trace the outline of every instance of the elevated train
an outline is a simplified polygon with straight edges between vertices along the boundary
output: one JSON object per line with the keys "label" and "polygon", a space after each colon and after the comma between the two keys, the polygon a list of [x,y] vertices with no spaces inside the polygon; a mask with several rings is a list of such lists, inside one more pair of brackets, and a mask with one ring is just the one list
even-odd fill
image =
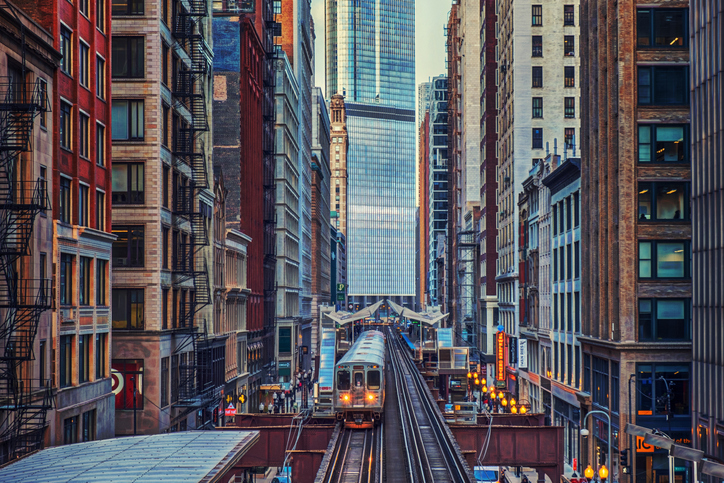
{"label": "elevated train", "polygon": [[335,365],[335,382],[333,402],[335,415],[339,419],[345,421],[345,426],[352,428],[372,428],[380,422],[383,414],[385,394],[385,337],[383,333],[375,330],[370,330],[361,333],[351,348]]}

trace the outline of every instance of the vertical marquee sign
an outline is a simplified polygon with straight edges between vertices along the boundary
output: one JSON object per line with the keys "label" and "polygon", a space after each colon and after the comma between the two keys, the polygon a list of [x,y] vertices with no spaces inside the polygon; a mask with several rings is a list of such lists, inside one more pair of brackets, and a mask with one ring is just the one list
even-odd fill
{"label": "vertical marquee sign", "polygon": [[507,355],[506,346],[506,335],[504,331],[498,331],[496,334],[496,381],[506,381],[506,353]]}

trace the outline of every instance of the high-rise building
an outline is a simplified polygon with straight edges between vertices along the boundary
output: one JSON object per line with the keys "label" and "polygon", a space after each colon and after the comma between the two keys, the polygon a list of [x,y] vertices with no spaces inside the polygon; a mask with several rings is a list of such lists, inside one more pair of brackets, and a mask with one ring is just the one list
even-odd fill
{"label": "high-rise building", "polygon": [[418,233],[417,238],[417,274],[418,278],[417,285],[418,309],[422,310],[429,302],[429,226],[428,222],[429,212],[428,198],[429,194],[429,174],[430,116],[428,108],[429,87],[425,90],[420,89],[425,97],[425,101],[422,108],[424,112],[418,132],[418,160],[417,167],[418,213],[416,219]]}
{"label": "high-rise building", "polygon": [[[594,413],[588,422],[592,437],[583,442],[583,453],[593,457],[614,445],[614,451],[629,448],[633,467],[631,477],[620,474],[617,457],[608,466],[615,480],[643,482],[667,474],[668,451],[659,448],[641,452],[635,438],[621,433],[627,422],[661,430],[678,442],[691,441],[691,402],[701,396],[690,391],[691,349],[691,212],[690,208],[691,166],[689,127],[690,118],[688,2],[649,5],[588,0],[581,2],[580,16],[581,76],[573,80],[581,86],[581,145],[581,247],[582,267],[580,279],[581,305],[582,392],[571,403],[578,402],[583,413],[595,408],[610,414],[612,430],[619,431],[619,438],[609,443],[604,435],[608,419]],[[675,479],[693,479],[691,466],[675,463]],[[567,206],[559,213],[568,222]],[[572,18],[577,25],[575,9]]]}
{"label": "high-rise building", "polygon": [[362,305],[387,297],[410,307],[416,292],[414,275],[415,271],[415,116],[414,45],[415,5],[413,0],[390,0],[376,4],[368,2],[361,3],[350,0],[326,1],[327,43],[326,67],[327,95],[340,94],[344,96],[350,145],[347,166],[350,181],[348,200],[348,261],[349,295],[353,302]]}
{"label": "high-rise building", "polygon": [[721,171],[722,149],[724,145],[724,120],[721,113],[721,107],[724,100],[724,66],[721,54],[721,41],[724,30],[724,13],[713,4],[702,0],[691,0],[690,56],[700,63],[692,74],[691,125],[692,153],[692,190],[693,234],[692,238],[693,298],[692,322],[693,330],[692,409],[694,431],[693,446],[724,462],[724,396],[721,392],[724,385],[724,361],[722,355],[724,344],[724,333],[721,329],[724,310],[724,275],[721,269],[721,227],[724,220],[722,201],[724,194],[724,182]]}
{"label": "high-rise building", "polygon": [[[440,237],[448,239],[449,204],[450,196],[449,192],[448,119],[448,81],[447,76],[437,76],[432,79],[429,100],[426,110],[429,115],[429,140],[427,166],[428,179],[426,184],[429,189],[425,199],[427,205],[428,263],[428,276],[430,303],[434,306],[445,304],[446,300],[442,296],[442,280],[447,279],[439,270],[447,268],[448,259],[442,257],[440,250]],[[450,293],[447,289],[443,293]]]}
{"label": "high-rise building", "polygon": [[347,160],[349,148],[349,142],[346,124],[346,116],[344,98],[338,94],[334,94],[329,103],[331,132],[330,137],[330,167],[331,171],[330,194],[330,203],[332,223],[338,231],[346,236],[348,224],[348,179]]}
{"label": "high-rise building", "polygon": [[[57,386],[58,379],[53,377],[54,373],[72,374],[74,366],[59,367],[51,360],[57,335],[51,322],[52,292],[53,219],[49,214],[54,191],[51,180],[55,123],[50,103],[54,90],[55,71],[61,60],[54,45],[54,37],[27,13],[4,1],[0,7],[0,109],[3,113],[0,125],[0,256],[0,399],[7,401],[0,406],[1,435],[0,440],[0,465],[43,447],[44,443],[54,442],[56,425],[48,421],[48,411],[52,408],[53,386]],[[76,335],[74,323],[70,332]],[[53,12],[46,12],[49,19]]]}
{"label": "high-rise building", "polygon": [[[572,152],[580,123],[579,79],[578,73],[580,60],[578,48],[579,24],[577,20],[578,2],[559,1],[542,3],[530,1],[499,0],[496,5],[500,31],[496,48],[499,52],[498,67],[499,124],[497,177],[498,189],[498,256],[496,274],[499,317],[498,322],[511,340],[510,345],[515,347],[519,332],[518,328],[525,316],[520,305],[519,275],[523,268],[520,263],[520,218],[517,201],[532,167],[546,157],[544,140],[558,140],[562,148]],[[515,363],[506,370],[515,372]]]}
{"label": "high-rise building", "polygon": [[205,94],[211,91],[211,23],[211,5],[203,2],[184,3],[148,0],[144,3],[120,1],[112,7],[112,158],[113,249],[112,256],[112,371],[117,435],[147,434],[212,426],[214,409],[220,405],[224,379],[224,357],[225,339],[214,332],[211,290],[213,281],[212,223],[214,207],[213,176],[211,170],[211,98]]}
{"label": "high-rise building", "polygon": [[480,261],[479,265],[480,309],[479,313],[481,334],[479,344],[480,351],[489,356],[489,374],[493,374],[492,368],[493,340],[498,322],[497,285],[495,280],[497,273],[497,219],[498,215],[497,194],[497,73],[496,0],[480,0],[481,42],[480,57],[481,61],[480,80],[481,105],[480,132],[480,195],[481,211],[479,223],[479,249]]}

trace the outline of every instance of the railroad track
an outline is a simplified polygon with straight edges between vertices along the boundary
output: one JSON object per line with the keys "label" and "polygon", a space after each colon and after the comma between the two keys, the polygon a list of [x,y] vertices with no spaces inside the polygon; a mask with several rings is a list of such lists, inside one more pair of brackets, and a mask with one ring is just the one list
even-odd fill
{"label": "railroad track", "polygon": [[337,444],[334,448],[328,471],[323,483],[377,483],[381,481],[382,469],[382,462],[383,430],[381,425],[374,429],[345,429],[340,433]]}
{"label": "railroad track", "polygon": [[400,424],[405,450],[405,460],[407,471],[406,480],[417,483],[448,482],[472,483],[469,467],[456,450],[449,434],[445,429],[445,423],[435,403],[428,394],[426,385],[410,357],[406,353],[397,335],[389,329],[387,339],[391,363],[390,367],[395,380],[395,389],[400,416]]}

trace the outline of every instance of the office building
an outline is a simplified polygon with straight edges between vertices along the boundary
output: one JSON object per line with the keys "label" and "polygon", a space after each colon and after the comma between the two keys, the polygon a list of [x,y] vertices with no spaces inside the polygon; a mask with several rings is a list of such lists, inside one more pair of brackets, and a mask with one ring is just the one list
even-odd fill
{"label": "office building", "polygon": [[348,244],[348,259],[349,295],[353,302],[364,306],[381,298],[390,297],[401,304],[411,306],[416,293],[414,276],[415,210],[415,146],[414,19],[415,3],[411,0],[397,0],[376,4],[366,3],[359,7],[351,0],[326,1],[326,51],[327,95],[341,94],[345,101],[349,149],[347,164],[349,179],[347,240]]}

